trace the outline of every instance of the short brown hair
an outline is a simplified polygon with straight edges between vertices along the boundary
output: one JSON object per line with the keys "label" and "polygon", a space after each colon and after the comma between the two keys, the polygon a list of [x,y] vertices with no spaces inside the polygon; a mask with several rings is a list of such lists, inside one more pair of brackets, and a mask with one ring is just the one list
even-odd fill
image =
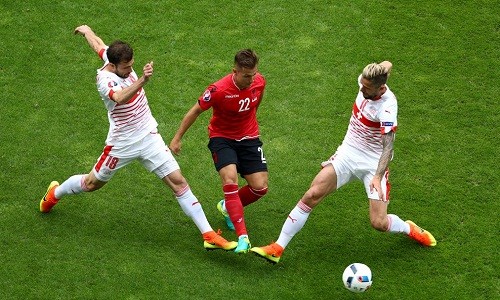
{"label": "short brown hair", "polygon": [[107,55],[109,62],[114,64],[116,65],[120,63],[126,63],[130,62],[133,58],[133,50],[129,44],[125,42],[118,40],[110,44],[107,50]]}
{"label": "short brown hair", "polygon": [[239,51],[238,51],[235,56],[234,62],[237,67],[252,69],[257,66],[259,59],[257,55],[253,50],[249,49],[244,49]]}

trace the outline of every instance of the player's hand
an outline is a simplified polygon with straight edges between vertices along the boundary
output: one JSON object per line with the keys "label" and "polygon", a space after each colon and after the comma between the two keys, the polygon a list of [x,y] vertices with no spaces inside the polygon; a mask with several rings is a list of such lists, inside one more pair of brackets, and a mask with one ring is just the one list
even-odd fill
{"label": "player's hand", "polygon": [[148,63],[143,67],[143,75],[145,80],[147,81],[153,74],[153,61],[152,61]]}
{"label": "player's hand", "polygon": [[370,184],[370,191],[372,194],[374,190],[378,192],[378,197],[380,201],[382,201],[386,202],[385,196],[382,190],[381,183],[381,179],[379,176],[375,175],[372,180]]}
{"label": "player's hand", "polygon": [[173,139],[170,143],[169,147],[172,152],[176,155],[179,155],[181,150],[181,146],[182,144],[180,140]]}
{"label": "player's hand", "polygon": [[392,68],[392,63],[389,61],[384,61],[379,64],[385,69],[385,70],[388,75],[389,75]]}
{"label": "player's hand", "polygon": [[92,32],[92,29],[87,25],[83,25],[76,27],[74,31],[74,34],[79,34],[85,36],[86,33]]}

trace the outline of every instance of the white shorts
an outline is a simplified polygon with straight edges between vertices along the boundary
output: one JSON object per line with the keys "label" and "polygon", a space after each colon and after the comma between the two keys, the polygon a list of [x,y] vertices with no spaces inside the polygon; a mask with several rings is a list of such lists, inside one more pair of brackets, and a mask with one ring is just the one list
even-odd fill
{"label": "white shorts", "polygon": [[[354,148],[342,144],[333,155],[326,161],[322,162],[322,167],[332,164],[335,170],[337,177],[337,189],[354,180],[358,179],[362,181],[364,185],[366,193],[369,199],[379,200],[378,191],[370,192],[370,184],[375,174],[380,159]],[[384,201],[389,201],[390,186],[389,179],[389,170],[386,170],[381,182],[381,186],[385,197]]]}
{"label": "white shorts", "polygon": [[150,133],[141,140],[133,144],[123,147],[118,148],[111,145],[106,145],[102,153],[94,166],[93,170],[94,174],[98,180],[108,182],[119,169],[127,165],[136,159],[149,171],[154,173],[161,179],[168,175],[176,170],[180,169],[178,164],[159,133]]}

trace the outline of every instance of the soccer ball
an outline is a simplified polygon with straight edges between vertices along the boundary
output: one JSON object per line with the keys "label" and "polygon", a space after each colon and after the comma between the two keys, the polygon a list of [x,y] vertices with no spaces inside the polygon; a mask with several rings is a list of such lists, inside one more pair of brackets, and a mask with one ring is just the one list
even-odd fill
{"label": "soccer ball", "polygon": [[370,269],[367,265],[360,263],[353,263],[346,267],[343,273],[342,279],[345,287],[349,290],[356,293],[360,293],[366,291],[372,284],[372,274]]}

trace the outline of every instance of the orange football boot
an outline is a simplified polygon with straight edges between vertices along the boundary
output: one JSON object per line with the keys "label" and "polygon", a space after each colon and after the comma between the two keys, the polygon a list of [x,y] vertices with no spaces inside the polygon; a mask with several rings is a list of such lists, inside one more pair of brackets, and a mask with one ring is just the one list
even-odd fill
{"label": "orange football boot", "polygon": [[274,264],[278,263],[284,250],[281,246],[276,243],[272,243],[272,244],[262,247],[254,247],[250,249],[250,250],[259,256],[266,259],[270,262]]}
{"label": "orange football boot", "polygon": [[43,198],[41,199],[40,204],[40,210],[42,213],[46,213],[50,212],[52,208],[56,205],[59,200],[55,197],[54,192],[55,188],[60,184],[56,181],[52,181],[49,186]]}
{"label": "orange football boot", "polygon": [[212,231],[207,232],[203,234],[204,244],[204,248],[207,250],[212,250],[221,249],[226,250],[226,251],[235,249],[237,247],[238,243],[233,241],[228,241],[221,236],[221,231],[219,230],[218,232]]}
{"label": "orange football boot", "polygon": [[409,237],[413,239],[419,243],[424,246],[430,247],[431,246],[435,246],[437,243],[435,239],[431,233],[422,228],[418,226],[413,222],[409,220],[405,221],[410,225],[410,230]]}

